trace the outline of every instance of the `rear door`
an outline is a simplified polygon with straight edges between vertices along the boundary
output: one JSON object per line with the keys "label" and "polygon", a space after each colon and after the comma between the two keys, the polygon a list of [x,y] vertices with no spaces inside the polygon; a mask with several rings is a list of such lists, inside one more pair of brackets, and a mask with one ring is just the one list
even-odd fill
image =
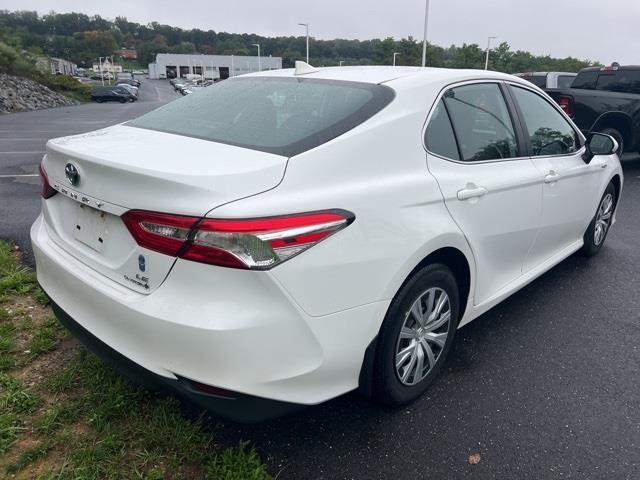
{"label": "rear door", "polygon": [[428,152],[428,168],[437,180],[450,213],[466,237],[473,251],[477,270],[476,290],[474,294],[474,304],[480,304],[489,300],[522,275],[522,266],[537,232],[541,215],[541,197],[540,174],[526,153],[517,118],[509,107],[503,84],[496,82],[478,82],[454,87],[445,92],[432,113],[426,130],[425,141]]}
{"label": "rear door", "polygon": [[582,138],[560,111],[557,106],[536,92],[523,86],[510,85],[510,90],[522,116],[522,121],[531,153],[532,160],[540,175],[543,194],[543,209],[541,225],[538,235],[525,263],[524,271],[529,270],[561,253],[581,239],[595,211],[595,206],[600,194],[598,188],[602,167],[599,161],[594,161],[587,165],[583,160]]}

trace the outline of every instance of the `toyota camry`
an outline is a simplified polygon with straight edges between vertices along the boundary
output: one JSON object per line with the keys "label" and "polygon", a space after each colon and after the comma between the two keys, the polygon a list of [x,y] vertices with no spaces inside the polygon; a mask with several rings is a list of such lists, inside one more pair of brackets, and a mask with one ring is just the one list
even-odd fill
{"label": "toyota camry", "polygon": [[603,134],[584,135],[549,97],[526,80],[494,72],[394,67],[314,68],[299,61],[296,68],[259,73],[228,79],[128,122],[89,133],[50,140],[40,168],[42,179],[42,212],[30,230],[39,281],[61,322],[106,360],[145,385],[171,389],[221,415],[241,421],[261,420],[357,390],[385,404],[402,405],[419,397],[438,375],[459,329],[572,254],[595,255],[602,248],[614,219],[624,181],[614,139]]}

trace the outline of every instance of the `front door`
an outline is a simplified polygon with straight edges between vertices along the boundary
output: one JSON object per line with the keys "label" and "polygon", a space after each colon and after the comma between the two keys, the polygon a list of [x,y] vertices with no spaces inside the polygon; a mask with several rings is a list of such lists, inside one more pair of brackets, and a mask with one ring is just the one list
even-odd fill
{"label": "front door", "polygon": [[511,92],[522,113],[525,132],[529,140],[532,161],[538,170],[543,191],[543,209],[541,225],[537,237],[525,263],[524,270],[528,271],[575,246],[582,238],[589,223],[595,212],[596,205],[600,198],[598,189],[601,167],[597,160],[588,165],[583,161],[580,136],[556,106],[534,91],[523,87],[510,85]]}
{"label": "front door", "polygon": [[524,261],[536,235],[541,217],[541,191],[539,171],[525,152],[522,140],[517,138],[513,120],[504,95],[504,87],[498,83],[473,83],[450,89],[443,95],[429,121],[425,139],[428,152],[428,168],[437,180],[449,212],[468,240],[476,262],[476,289],[474,293],[474,304],[479,305],[496,296],[502,290],[521,276]]}

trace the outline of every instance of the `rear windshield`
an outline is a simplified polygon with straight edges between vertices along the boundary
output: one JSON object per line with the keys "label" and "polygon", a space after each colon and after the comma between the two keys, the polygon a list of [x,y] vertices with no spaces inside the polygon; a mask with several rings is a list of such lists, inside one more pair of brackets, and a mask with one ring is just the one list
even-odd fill
{"label": "rear windshield", "polygon": [[575,76],[564,75],[560,75],[557,79],[557,84],[558,82],[557,88],[561,89],[565,89],[570,88],[575,78]]}
{"label": "rear windshield", "polygon": [[177,100],[127,123],[126,125],[198,138],[286,156],[292,156],[320,145],[344,133],[365,121],[386,106],[394,97],[393,90],[384,86],[354,82],[293,78],[265,77],[246,77],[229,79]]}
{"label": "rear windshield", "polygon": [[546,87],[546,83],[547,75],[545,74],[543,75],[524,75],[523,78],[528,81],[541,88],[545,88]]}

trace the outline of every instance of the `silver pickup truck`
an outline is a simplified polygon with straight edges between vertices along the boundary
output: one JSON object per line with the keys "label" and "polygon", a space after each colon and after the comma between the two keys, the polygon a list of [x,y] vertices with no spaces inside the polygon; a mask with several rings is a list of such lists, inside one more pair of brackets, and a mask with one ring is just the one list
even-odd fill
{"label": "silver pickup truck", "polygon": [[517,73],[513,75],[526,79],[542,89],[561,88],[570,88],[573,81],[577,74],[568,72],[528,72],[524,73]]}

